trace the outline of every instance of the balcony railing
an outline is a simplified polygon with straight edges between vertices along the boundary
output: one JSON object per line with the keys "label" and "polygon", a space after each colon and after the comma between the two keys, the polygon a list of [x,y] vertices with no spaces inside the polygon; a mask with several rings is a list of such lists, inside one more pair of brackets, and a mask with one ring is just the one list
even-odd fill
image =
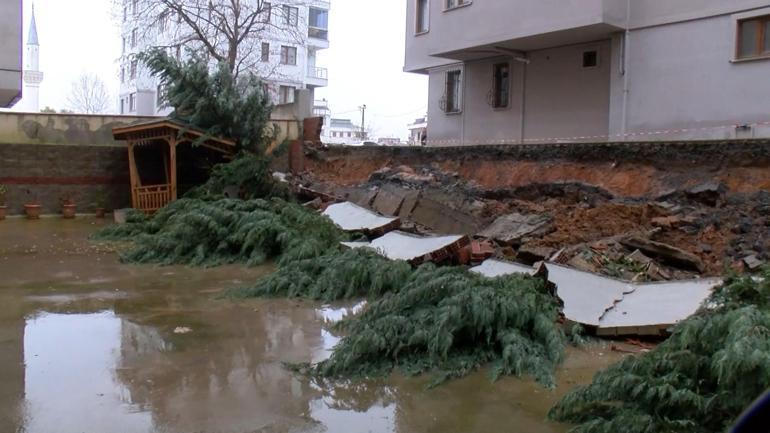
{"label": "balcony railing", "polygon": [[328,40],[328,30],[329,29],[310,26],[308,29],[308,36],[311,38],[319,39],[324,40]]}
{"label": "balcony railing", "polygon": [[308,70],[308,77],[311,78],[319,79],[324,80],[328,80],[328,72],[327,68],[315,67],[309,67]]}

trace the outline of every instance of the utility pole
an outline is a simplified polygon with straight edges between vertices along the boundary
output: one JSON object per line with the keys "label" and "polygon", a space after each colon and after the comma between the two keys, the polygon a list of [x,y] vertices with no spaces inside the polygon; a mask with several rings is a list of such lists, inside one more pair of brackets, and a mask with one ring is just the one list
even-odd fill
{"label": "utility pole", "polygon": [[361,111],[362,116],[361,125],[361,137],[362,141],[366,140],[365,125],[365,114],[367,107],[365,104],[359,107]]}

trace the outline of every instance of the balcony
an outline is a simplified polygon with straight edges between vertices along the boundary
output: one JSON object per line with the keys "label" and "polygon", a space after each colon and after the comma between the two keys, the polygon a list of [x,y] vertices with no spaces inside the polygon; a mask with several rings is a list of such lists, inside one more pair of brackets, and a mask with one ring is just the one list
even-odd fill
{"label": "balcony", "polygon": [[310,6],[309,11],[308,42],[310,45],[322,48],[328,48],[329,44],[328,39],[328,17],[329,13],[328,9]]}
{"label": "balcony", "polygon": [[474,2],[464,7],[446,11],[436,7],[430,8],[429,31],[418,35],[414,35],[416,16],[414,0],[410,0],[407,16],[407,28],[411,30],[407,38],[406,61],[405,70],[417,72],[449,60],[466,61],[491,57],[506,51],[529,51],[608,38],[614,33],[623,30],[625,26],[627,1],[621,0],[521,0],[514,2],[503,0]]}
{"label": "balcony", "polygon": [[310,66],[307,72],[307,85],[313,87],[326,87],[328,84],[328,72],[327,68],[316,67]]}

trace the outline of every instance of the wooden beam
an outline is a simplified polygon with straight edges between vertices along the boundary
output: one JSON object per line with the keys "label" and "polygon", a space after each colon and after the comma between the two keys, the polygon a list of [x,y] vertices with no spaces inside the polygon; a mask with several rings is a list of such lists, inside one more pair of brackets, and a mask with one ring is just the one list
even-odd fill
{"label": "wooden beam", "polygon": [[132,207],[136,208],[137,204],[137,196],[136,189],[138,186],[138,180],[136,164],[134,153],[134,145],[133,141],[129,141],[128,144],[129,171],[130,177],[131,199]]}
{"label": "wooden beam", "polygon": [[171,200],[174,201],[177,199],[177,168],[176,137],[171,135],[169,142],[170,156],[169,166],[171,177],[170,175]]}

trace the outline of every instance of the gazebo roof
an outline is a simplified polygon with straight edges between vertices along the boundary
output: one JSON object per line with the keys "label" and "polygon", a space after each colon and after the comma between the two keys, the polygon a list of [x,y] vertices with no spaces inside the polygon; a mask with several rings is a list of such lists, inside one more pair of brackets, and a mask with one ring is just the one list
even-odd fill
{"label": "gazebo roof", "polygon": [[228,155],[235,155],[237,145],[234,141],[222,138],[210,137],[203,131],[199,129],[171,119],[164,118],[162,119],[139,122],[124,126],[113,128],[113,135],[116,140],[132,141],[136,145],[140,145],[149,144],[158,140],[168,140],[173,137],[177,140],[177,143],[188,142],[193,142],[202,138],[206,137],[199,145],[221,152]]}

